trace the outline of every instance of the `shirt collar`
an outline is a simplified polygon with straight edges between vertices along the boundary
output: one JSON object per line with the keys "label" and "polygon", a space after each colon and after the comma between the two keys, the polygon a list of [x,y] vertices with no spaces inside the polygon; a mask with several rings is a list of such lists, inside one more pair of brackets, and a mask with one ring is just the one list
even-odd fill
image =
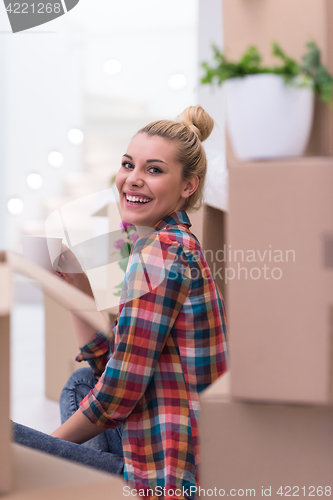
{"label": "shirt collar", "polygon": [[155,231],[158,231],[164,228],[165,226],[170,225],[186,225],[189,227],[193,226],[192,225],[186,212],[187,211],[174,211],[167,215],[157,223],[154,227]]}

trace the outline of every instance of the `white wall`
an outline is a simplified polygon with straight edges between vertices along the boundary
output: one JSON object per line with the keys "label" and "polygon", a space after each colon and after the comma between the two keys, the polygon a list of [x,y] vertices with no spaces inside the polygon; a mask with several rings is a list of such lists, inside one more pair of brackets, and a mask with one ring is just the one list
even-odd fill
{"label": "white wall", "polygon": [[[205,61],[212,62],[213,58],[213,52],[210,45],[214,44],[221,48],[223,47],[222,12],[222,0],[199,0],[199,14],[198,49],[198,57],[199,63]],[[213,88],[209,85],[201,85],[199,88],[199,102],[211,115],[214,119],[216,123],[215,131],[207,141],[206,146],[209,149],[215,150],[224,154],[225,150],[225,140],[224,136],[225,120],[225,114],[224,95],[221,87],[217,88]],[[201,67],[200,77],[203,71]]]}
{"label": "white wall", "polygon": [[[20,228],[23,221],[41,217],[42,202],[48,197],[57,195],[61,192],[62,178],[66,172],[81,169],[81,149],[69,143],[67,133],[70,128],[82,126],[82,93],[80,89],[80,60],[77,47],[74,42],[70,30],[60,33],[40,33],[24,32],[13,35],[0,35],[3,56],[6,61],[6,69],[2,66],[1,79],[5,88],[2,93],[3,111],[0,115],[0,129],[5,130],[5,160],[2,166],[3,186],[5,193],[1,198],[3,208],[11,197],[17,197],[23,200],[24,210],[21,215],[10,215],[6,209],[2,212],[4,216],[4,240],[0,246],[17,250],[20,248]],[[26,176],[32,172],[40,173],[45,181],[41,190],[33,191],[26,185]],[[62,167],[55,169],[48,164],[48,154],[52,151],[63,152],[65,161]]]}
{"label": "white wall", "polygon": [[6,64],[7,60],[6,53],[6,37],[5,32],[10,29],[9,22],[6,15],[0,15],[0,69],[1,73],[0,82],[0,249],[5,248],[5,218],[6,210],[5,195],[6,191],[5,180],[5,167],[6,145],[6,129],[5,125],[6,121],[6,111],[5,107],[6,97],[6,81],[3,75],[5,75],[7,70]]}
{"label": "white wall", "polygon": [[[228,204],[228,173],[226,164],[225,145],[225,95],[222,87],[213,87],[210,85],[200,85],[198,91],[198,99],[199,103],[213,118],[215,122],[215,126],[211,135],[204,144],[207,156],[208,164],[205,191],[205,203],[215,208],[222,210],[227,210]],[[199,18],[198,41],[198,59],[199,63],[204,61],[209,62],[213,62],[213,52],[211,46],[213,43],[221,49],[223,48],[222,0],[199,0]],[[200,77],[203,73],[202,67],[199,72]]]}
{"label": "white wall", "polygon": [[[2,78],[0,78],[0,113],[4,119],[0,119],[0,248],[4,248],[4,220],[6,208],[5,203],[5,149],[6,145],[5,132],[5,119],[4,115],[5,103],[5,91],[6,93],[5,80]],[[1,49],[4,47],[0,43],[0,67],[3,73],[5,72],[5,51]]]}
{"label": "white wall", "polygon": [[[185,106],[193,103],[196,99],[197,73],[197,34],[198,0],[126,0],[121,2],[114,0],[100,0],[96,2],[81,0],[77,8],[72,11],[77,23],[81,24],[84,34],[86,54],[85,75],[85,90],[90,93],[123,99],[137,100],[148,104],[150,114],[160,117],[177,115]],[[105,61],[111,58],[119,59],[122,65],[121,74],[111,77],[103,74],[102,68]],[[168,85],[168,77],[175,73],[183,73],[188,79],[187,86],[182,90],[171,90]]]}
{"label": "white wall", "polygon": [[[1,95],[0,132],[5,130],[1,137],[6,137],[6,156],[4,160],[4,149],[0,150],[1,174],[5,193],[0,193],[4,226],[2,247],[20,250],[20,228],[25,220],[43,218],[42,204],[48,197],[61,195],[63,180],[67,173],[82,169],[82,147],[72,146],[67,139],[68,129],[72,127],[84,127],[84,95],[90,94],[108,99],[138,102],[152,116],[161,118],[174,117],[186,107],[197,101],[197,34],[198,0],[113,0],[80,0],[79,4],[67,14],[49,23],[28,31],[15,34],[0,34],[1,86]],[[118,58],[123,65],[120,75],[108,76],[103,71],[103,63],[110,58]],[[24,203],[24,212],[20,215],[10,215],[4,207],[10,197],[20,197]],[[31,191],[26,184],[26,175],[31,172],[40,173],[44,179],[44,185],[40,191]],[[168,77],[175,73],[183,73],[187,78],[187,86],[181,90],[173,90],[168,85]],[[47,156],[51,150],[61,151],[65,157],[64,165],[56,170],[48,165]],[[10,30],[3,3],[0,3],[0,15],[6,30]],[[2,58],[8,62],[5,71]]]}

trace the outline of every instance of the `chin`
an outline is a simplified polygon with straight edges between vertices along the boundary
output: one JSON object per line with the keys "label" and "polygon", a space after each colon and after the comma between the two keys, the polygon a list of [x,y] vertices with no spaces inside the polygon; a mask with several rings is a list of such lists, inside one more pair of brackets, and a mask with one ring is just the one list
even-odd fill
{"label": "chin", "polygon": [[140,224],[140,217],[137,216],[131,212],[124,211],[123,214],[123,219],[127,222],[135,225]]}

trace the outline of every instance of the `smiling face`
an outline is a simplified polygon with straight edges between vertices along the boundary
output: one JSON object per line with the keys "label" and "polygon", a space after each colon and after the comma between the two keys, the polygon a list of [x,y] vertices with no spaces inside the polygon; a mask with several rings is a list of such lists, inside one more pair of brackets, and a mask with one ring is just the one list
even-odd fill
{"label": "smiling face", "polygon": [[[150,136],[145,133],[138,133],[131,141],[122,159],[122,164],[116,176],[116,185],[119,193],[122,215],[122,219],[135,225],[153,227],[163,218],[174,211],[182,210],[186,199],[196,190],[199,181],[196,175],[188,181],[182,181],[181,176],[182,167],[176,160],[176,145],[172,142],[158,136]],[[138,197],[141,202],[137,202]]]}

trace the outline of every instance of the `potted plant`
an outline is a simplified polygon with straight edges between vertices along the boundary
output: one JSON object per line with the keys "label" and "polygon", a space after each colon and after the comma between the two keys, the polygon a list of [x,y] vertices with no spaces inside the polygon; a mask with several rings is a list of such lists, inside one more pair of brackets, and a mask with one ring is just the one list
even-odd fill
{"label": "potted plant", "polygon": [[276,41],[272,43],[273,55],[282,61],[279,66],[267,67],[262,65],[260,53],[255,46],[250,46],[238,62],[230,62],[217,47],[213,46],[215,66],[203,61],[202,66],[206,74],[200,79],[202,84],[221,85],[225,87],[226,98],[227,126],[232,146],[237,157],[242,160],[270,158],[288,156],[298,156],[304,153],[310,135],[313,116],[314,100],[314,93],[318,94],[323,102],[329,102],[332,96],[333,78],[321,62],[320,51],[314,41],[308,41],[307,51],[302,58],[302,64],[287,56]]}

